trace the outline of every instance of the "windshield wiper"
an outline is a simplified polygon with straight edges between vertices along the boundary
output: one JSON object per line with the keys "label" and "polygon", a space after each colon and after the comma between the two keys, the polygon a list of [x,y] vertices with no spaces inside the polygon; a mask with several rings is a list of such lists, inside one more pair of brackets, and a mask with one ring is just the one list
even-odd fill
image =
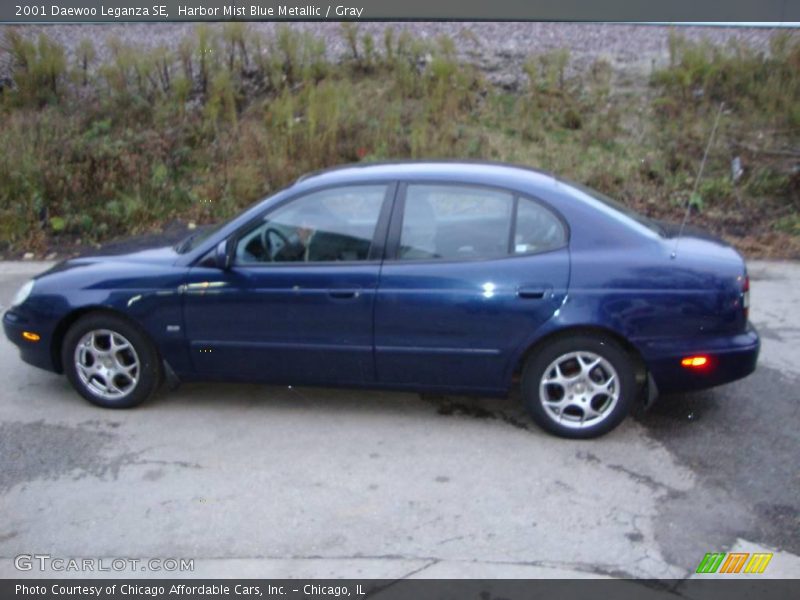
{"label": "windshield wiper", "polygon": [[189,235],[177,244],[174,248],[177,253],[181,254],[190,248],[192,242],[200,232],[196,231]]}

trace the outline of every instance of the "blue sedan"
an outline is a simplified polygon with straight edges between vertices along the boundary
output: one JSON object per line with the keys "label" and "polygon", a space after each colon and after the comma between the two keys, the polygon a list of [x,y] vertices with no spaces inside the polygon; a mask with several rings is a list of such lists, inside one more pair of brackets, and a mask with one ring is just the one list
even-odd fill
{"label": "blue sedan", "polygon": [[559,436],[592,438],[617,427],[637,402],[650,403],[659,393],[701,389],[740,379],[755,370],[760,338],[748,321],[749,282],[744,261],[732,247],[701,233],[681,231],[647,219],[599,193],[547,173],[502,164],[451,162],[405,162],[347,166],[311,174],[220,226],[191,236],[175,246],[67,260],[24,285],[3,317],[4,330],[27,363],[66,375],[79,394],[99,407],[128,408],[149,398],[163,381],[217,380],[376,388],[502,396],[518,385],[526,407],[537,424]]}

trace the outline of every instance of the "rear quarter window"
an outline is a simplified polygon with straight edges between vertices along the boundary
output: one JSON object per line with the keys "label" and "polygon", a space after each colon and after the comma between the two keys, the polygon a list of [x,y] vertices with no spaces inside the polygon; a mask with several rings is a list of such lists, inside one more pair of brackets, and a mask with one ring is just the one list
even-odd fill
{"label": "rear quarter window", "polygon": [[516,254],[536,253],[555,249],[565,245],[567,240],[567,234],[564,226],[560,219],[550,210],[537,202],[527,198],[519,198],[515,222],[515,230],[512,251]]}

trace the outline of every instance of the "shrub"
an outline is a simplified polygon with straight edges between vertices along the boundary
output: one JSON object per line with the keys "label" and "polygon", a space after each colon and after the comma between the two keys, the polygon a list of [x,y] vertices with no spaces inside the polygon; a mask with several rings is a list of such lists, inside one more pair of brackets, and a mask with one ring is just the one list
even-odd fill
{"label": "shrub", "polygon": [[[146,51],[115,38],[107,40],[108,58],[101,61],[92,40],[81,41],[69,66],[64,49],[44,35],[31,40],[18,28],[7,28],[4,39],[11,58],[13,85],[0,91],[0,248],[41,250],[53,239],[95,241],[145,230],[173,217],[205,221],[220,220],[308,171],[339,163],[399,158],[470,157],[514,161],[556,170],[659,217],[675,216],[685,206],[720,101],[727,105],[699,191],[705,207],[753,211],[752,227],[758,227],[757,215],[768,230],[794,234],[800,184],[792,154],[800,121],[800,45],[795,37],[776,35],[767,54],[736,45],[723,48],[672,37],[670,65],[653,74],[651,95],[624,95],[615,90],[611,65],[600,59],[584,70],[575,69],[566,50],[531,57],[524,66],[528,82],[518,93],[492,87],[474,67],[459,60],[453,39],[424,40],[386,27],[381,44],[349,22],[341,30],[349,54],[341,64],[329,59],[323,39],[281,24],[269,38],[239,22],[215,26],[201,24],[171,50],[163,46]],[[734,188],[730,179],[730,159],[742,155],[746,173]],[[708,209],[701,214],[714,227],[725,228],[725,216]]]}

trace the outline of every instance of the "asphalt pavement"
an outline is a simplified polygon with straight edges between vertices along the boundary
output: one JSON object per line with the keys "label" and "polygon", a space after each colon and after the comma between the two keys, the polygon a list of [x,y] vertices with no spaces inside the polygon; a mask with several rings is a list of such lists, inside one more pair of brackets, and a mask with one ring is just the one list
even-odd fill
{"label": "asphalt pavement", "polygon": [[[428,397],[402,393],[220,384],[186,384],[131,411],[110,411],[92,407],[71,390],[65,378],[25,365],[3,336],[0,349],[0,577],[113,576],[436,578],[441,577],[690,577],[706,552],[774,552],[764,576],[800,578],[800,311],[800,264],[756,262],[749,264],[752,281],[752,319],[762,334],[763,348],[758,370],[745,380],[701,393],[663,397],[648,413],[630,419],[606,437],[589,441],[562,440],[540,431],[521,409],[519,399]],[[97,572],[44,570],[17,570],[20,555],[89,559],[108,567],[114,559],[127,561],[125,569]],[[17,287],[49,264],[29,262],[0,262],[0,309],[6,308]],[[193,571],[162,571],[141,566],[151,560],[193,560]]]}

